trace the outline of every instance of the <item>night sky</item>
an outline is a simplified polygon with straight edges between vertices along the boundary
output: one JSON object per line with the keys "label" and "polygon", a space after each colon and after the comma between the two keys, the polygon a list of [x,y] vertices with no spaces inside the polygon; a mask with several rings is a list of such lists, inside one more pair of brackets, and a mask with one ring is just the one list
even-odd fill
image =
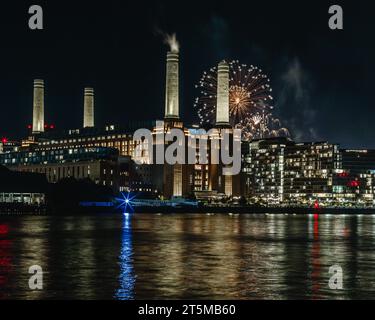
{"label": "night sky", "polygon": [[[197,93],[195,86],[203,72],[223,59],[237,59],[244,63],[260,66],[271,80],[275,102],[275,112],[297,141],[326,140],[348,147],[362,147],[375,148],[374,98],[375,50],[375,9],[369,6],[370,1],[236,1],[123,1],[72,1],[54,0],[50,1],[7,1],[11,4],[2,4],[0,22],[0,71],[0,136],[19,138],[25,136],[27,124],[31,125],[33,78],[43,78],[46,86],[46,122],[63,129],[81,127],[83,114],[83,86],[93,86],[95,90],[96,125],[125,123],[132,120],[161,119],[164,111],[165,55],[168,48],[157,30],[176,34],[181,46],[181,101],[182,117],[186,124],[197,122],[196,113],[192,106]],[[333,31],[328,28],[328,7],[333,4],[342,4],[344,12],[344,31]],[[28,27],[28,7],[33,4],[41,4],[44,11],[44,31],[31,31]]]}

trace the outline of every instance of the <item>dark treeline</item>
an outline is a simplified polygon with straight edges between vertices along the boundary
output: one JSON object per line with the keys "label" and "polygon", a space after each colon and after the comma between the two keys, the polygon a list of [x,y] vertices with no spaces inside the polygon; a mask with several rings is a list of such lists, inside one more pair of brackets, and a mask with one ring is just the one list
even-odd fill
{"label": "dark treeline", "polygon": [[59,214],[75,213],[81,211],[79,204],[81,202],[108,202],[113,200],[114,195],[112,190],[108,187],[96,184],[89,179],[77,180],[73,178],[65,178],[54,184],[50,184],[50,188],[47,192],[47,210],[52,213]]}

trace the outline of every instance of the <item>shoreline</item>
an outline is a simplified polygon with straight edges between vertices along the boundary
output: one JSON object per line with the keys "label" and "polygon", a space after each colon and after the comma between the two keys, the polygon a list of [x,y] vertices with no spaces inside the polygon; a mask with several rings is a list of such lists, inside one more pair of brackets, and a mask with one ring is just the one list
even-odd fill
{"label": "shoreline", "polygon": [[0,206],[0,216],[13,216],[22,215],[45,216],[53,216],[86,215],[112,213],[123,213],[128,211],[132,213],[165,214],[268,214],[330,214],[343,215],[358,214],[356,215],[366,214],[370,215],[375,213],[375,208],[346,208],[328,207],[316,209],[305,207],[274,207],[252,206],[231,206],[225,207],[211,206],[191,207],[187,206],[177,207],[166,206],[162,207],[151,207],[149,206],[137,207],[132,210],[124,210],[112,208],[94,207],[88,207],[84,208],[80,207],[65,209],[60,208],[56,209],[52,209],[44,207],[33,207],[11,208],[8,206],[4,208]]}
{"label": "shoreline", "polygon": [[302,207],[270,207],[248,206],[243,206],[241,207],[185,207],[175,208],[171,207],[167,208],[147,207],[139,207],[134,210],[135,213],[160,213],[164,214],[183,213],[188,213],[207,214],[211,213],[216,214],[264,214],[268,213],[273,214],[312,214],[316,213],[321,214],[375,214],[375,208],[322,208],[318,209]]}

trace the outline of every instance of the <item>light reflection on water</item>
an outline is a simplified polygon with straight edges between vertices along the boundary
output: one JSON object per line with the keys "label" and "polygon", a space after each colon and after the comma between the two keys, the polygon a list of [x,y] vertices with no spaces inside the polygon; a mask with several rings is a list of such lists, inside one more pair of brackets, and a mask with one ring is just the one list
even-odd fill
{"label": "light reflection on water", "polygon": [[134,262],[133,259],[132,231],[131,224],[131,216],[127,213],[124,214],[122,233],[122,240],[121,251],[119,257],[120,270],[119,283],[120,288],[116,290],[115,299],[122,300],[130,300],[135,298],[134,293],[135,277],[133,267]]}
{"label": "light reflection on water", "polygon": [[[355,216],[319,215],[221,215],[187,214],[169,215],[136,214],[132,215],[107,215],[80,217],[46,217],[36,216],[0,217],[0,299],[56,299],[60,298],[81,299],[261,299],[327,299],[375,298],[375,216],[367,215]],[[44,273],[44,290],[31,292],[28,287],[28,267],[36,264],[42,266]],[[333,265],[341,265],[344,273],[344,290],[334,291],[328,288],[329,267]]]}

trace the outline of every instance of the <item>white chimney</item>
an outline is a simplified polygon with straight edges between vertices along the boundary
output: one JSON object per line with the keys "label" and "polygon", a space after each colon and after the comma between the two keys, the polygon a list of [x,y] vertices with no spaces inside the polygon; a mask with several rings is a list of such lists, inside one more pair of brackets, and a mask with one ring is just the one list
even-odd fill
{"label": "white chimney", "polygon": [[34,80],[33,101],[33,122],[32,133],[35,134],[39,133],[44,132],[44,81],[40,79],[36,79]]}
{"label": "white chimney", "polygon": [[217,99],[216,120],[216,125],[229,125],[229,63],[223,61],[219,63],[218,67],[217,90]]}
{"label": "white chimney", "polygon": [[166,95],[165,116],[166,119],[179,119],[179,52],[167,52],[166,80]]}
{"label": "white chimney", "polygon": [[94,127],[94,89],[92,88],[85,88],[84,91],[84,117],[83,126],[84,128],[89,127]]}

